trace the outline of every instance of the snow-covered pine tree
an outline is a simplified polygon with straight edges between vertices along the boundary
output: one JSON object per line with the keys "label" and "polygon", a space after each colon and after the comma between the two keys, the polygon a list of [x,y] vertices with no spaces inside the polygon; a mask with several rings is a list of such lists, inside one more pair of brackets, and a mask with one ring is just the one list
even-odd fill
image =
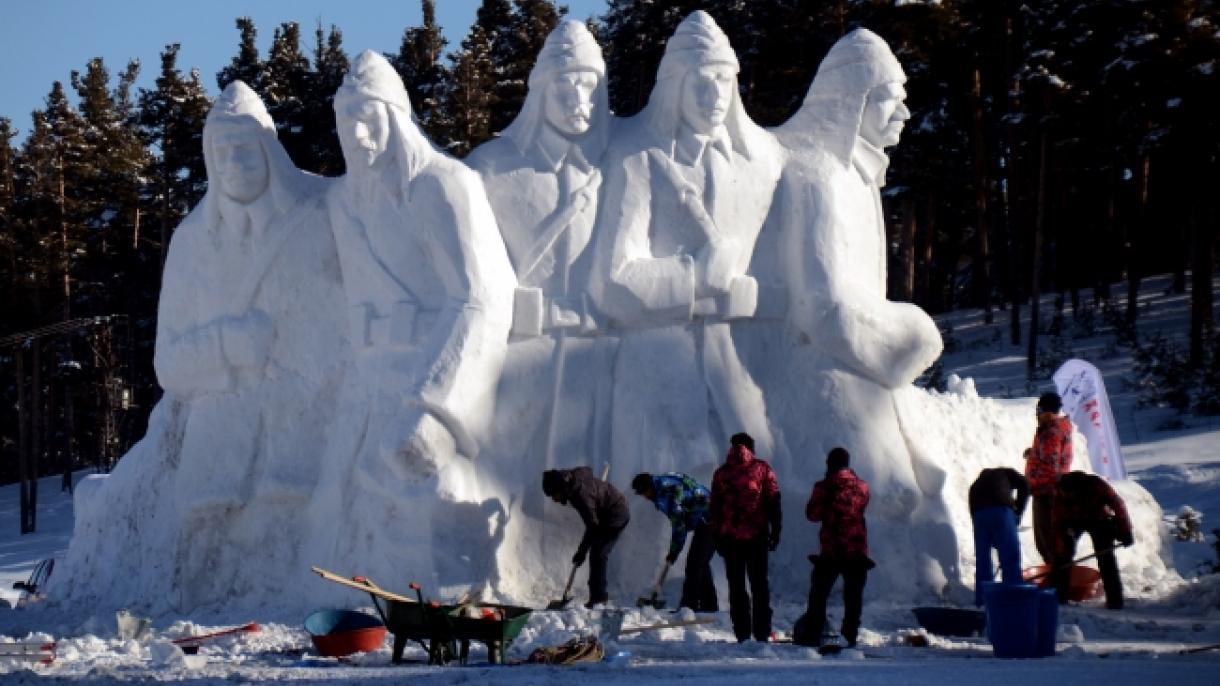
{"label": "snow-covered pine tree", "polygon": [[153,90],[141,89],[138,99],[139,103],[137,121],[143,136],[157,153],[150,159],[145,190],[150,221],[144,223],[157,234],[141,228],[141,234],[133,237],[133,244],[142,247],[146,244],[155,245],[159,252],[155,277],[149,286],[154,293],[159,290],[160,271],[171,234],[190,208],[202,198],[207,182],[202,147],[202,129],[210,104],[198,71],[194,70],[185,78],[176,64],[180,44],[170,44],[160,53],[161,69]]}
{"label": "snow-covered pine tree", "polygon": [[464,156],[474,147],[491,137],[491,111],[495,101],[493,91],[496,77],[491,59],[491,40],[483,28],[476,23],[467,38],[463,40],[461,50],[449,56],[453,64],[451,70],[451,81],[445,93],[445,112],[451,123],[446,146],[449,153],[459,157]]}
{"label": "snow-covered pine tree", "polygon": [[229,83],[235,80],[241,80],[257,92],[262,93],[264,66],[260,57],[256,42],[257,36],[257,30],[251,17],[238,17],[235,22],[240,34],[238,54],[233,57],[230,64],[222,69],[217,74],[217,85],[219,90],[223,90]]}
{"label": "snow-covered pine tree", "polygon": [[275,29],[272,45],[263,67],[263,83],[261,89],[255,88],[265,102],[269,113],[276,124],[279,139],[298,168],[317,172],[317,165],[312,153],[312,141],[308,138],[310,121],[314,119],[308,111],[310,100],[307,94],[315,90],[315,75],[311,70],[309,60],[301,50],[299,25],[295,22],[285,22]]}
{"label": "snow-covered pine tree", "polygon": [[446,86],[451,76],[448,69],[440,61],[447,42],[442,33],[442,29],[436,20],[434,0],[422,0],[421,5],[423,20],[422,26],[405,28],[398,54],[389,58],[402,78],[418,121],[430,138],[439,145],[444,145],[452,128],[443,106]]}
{"label": "snow-covered pine tree", "polygon": [[311,147],[310,158],[317,173],[328,176],[338,176],[344,173],[345,167],[336,129],[333,107],[333,98],[349,68],[349,59],[342,46],[342,32],[333,24],[325,35],[320,22],[315,31],[315,45],[313,59],[313,75],[314,85],[302,97],[305,107],[306,124],[305,137]]}

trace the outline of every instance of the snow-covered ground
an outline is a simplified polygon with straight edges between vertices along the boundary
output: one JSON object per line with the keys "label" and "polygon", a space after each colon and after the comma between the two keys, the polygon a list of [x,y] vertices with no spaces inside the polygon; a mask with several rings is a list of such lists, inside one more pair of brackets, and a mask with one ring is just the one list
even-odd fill
{"label": "snow-covered ground", "polygon": [[[484,666],[485,652],[476,643],[469,667],[428,667],[419,647],[407,648],[408,665],[389,665],[389,640],[380,650],[343,661],[318,657],[301,625],[265,623],[252,616],[223,617],[218,625],[194,625],[184,618],[154,625],[150,636],[139,641],[119,639],[115,619],[80,607],[72,617],[32,607],[0,611],[0,644],[20,640],[57,641],[57,659],[47,666],[0,660],[0,682],[38,684],[50,679],[92,684],[150,680],[189,680],[200,684],[273,680],[297,683],[432,683],[567,684],[578,680],[593,684],[657,683],[696,679],[702,684],[749,684],[799,680],[844,683],[944,684],[952,679],[992,685],[1095,681],[1113,686],[1171,679],[1178,684],[1215,684],[1220,673],[1220,650],[1181,655],[1184,649],[1220,643],[1220,574],[1198,576],[1201,567],[1217,562],[1210,534],[1204,543],[1173,542],[1163,553],[1187,582],[1165,590],[1130,589],[1127,609],[1108,612],[1097,600],[1063,608],[1057,658],[1035,660],[997,660],[984,639],[952,639],[926,635],[903,604],[867,603],[859,649],[824,658],[811,649],[785,644],[735,643],[725,611],[714,616],[714,624],[640,633],[607,643],[607,661],[570,667]],[[1120,381],[1131,363],[1128,349],[1111,345],[1112,334],[1082,338],[1063,337],[1073,353],[1096,363],[1105,374],[1132,478],[1152,494],[1168,516],[1188,505],[1202,513],[1204,532],[1220,526],[1220,424],[1213,418],[1182,417],[1183,426],[1172,431],[1156,431],[1169,418],[1166,410],[1140,408]],[[1007,345],[1007,312],[988,328],[978,312],[956,312],[939,319],[957,347],[943,359],[944,372],[973,378],[981,396],[1024,398],[1050,388],[1050,381],[1026,382],[1023,349]],[[37,534],[17,536],[17,487],[0,487],[0,596],[16,602],[12,582],[24,580],[40,559],[63,556],[72,527],[72,500],[59,490],[58,476],[41,481]],[[535,648],[557,644],[600,627],[599,613],[582,610],[536,612],[509,652],[510,659],[521,660]],[[1144,327],[1181,340],[1186,330],[1187,298],[1166,294],[1164,279],[1148,279],[1141,296]],[[183,656],[168,640],[257,621],[261,630],[205,644],[198,656]],[[625,610],[624,627],[691,617],[632,608]],[[788,630],[803,608],[796,605],[776,606],[775,628]],[[925,647],[911,646],[913,634],[928,639]],[[361,605],[362,595],[352,590],[352,606]]]}

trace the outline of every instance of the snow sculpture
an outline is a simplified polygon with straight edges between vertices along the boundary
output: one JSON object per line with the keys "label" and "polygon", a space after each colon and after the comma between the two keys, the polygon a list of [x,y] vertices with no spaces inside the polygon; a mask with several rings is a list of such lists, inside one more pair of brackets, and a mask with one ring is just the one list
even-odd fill
{"label": "snow sculpture", "polygon": [[776,275],[787,288],[787,335],[766,390],[775,419],[782,427],[787,454],[814,472],[831,447],[844,446],[851,452],[853,468],[869,482],[874,496],[868,514],[873,550],[881,551],[875,585],[910,593],[912,582],[941,593],[958,563],[956,540],[943,505],[944,471],[908,449],[892,391],[909,385],[940,353],[943,345],[933,320],[916,305],[886,300],[886,238],[880,196],[888,160],[883,149],[896,144],[909,113],[903,102],[905,75],[885,42],[866,29],[857,29],[836,43],[822,62],[800,110],[776,132],[789,154],[777,195],[775,215],[779,244]]}
{"label": "snow sculpture", "polygon": [[[466,575],[438,573],[438,565],[458,566],[454,560],[471,553],[446,544],[451,534],[470,523],[440,512],[466,503],[471,514],[479,511],[473,463],[492,411],[494,386],[501,370],[509,328],[514,276],[478,175],[435,149],[415,124],[407,94],[399,76],[382,56],[367,50],[354,61],[333,102],[348,173],[333,185],[326,200],[340,258],[355,368],[338,401],[345,414],[328,443],[326,481],[338,496],[318,499],[313,523],[332,548],[316,551],[317,559],[347,566],[358,560],[370,576],[393,579],[409,574],[426,584],[443,575],[455,583]],[[347,530],[335,530],[336,522],[345,522]]]}
{"label": "snow sculpture", "polygon": [[76,505],[82,520],[102,532],[93,537],[78,527],[63,575],[85,587],[77,592],[107,593],[104,606],[169,607],[182,612],[244,596],[262,596],[277,590],[283,575],[305,563],[299,545],[310,536],[298,514],[317,485],[321,453],[346,357],[341,284],[335,248],[320,201],[324,180],[296,170],[277,139],[275,126],[257,95],[238,80],[228,85],[209,113],[202,135],[209,191],[176,230],[169,247],[159,307],[155,370],[166,395],[151,416],[148,434],[90,496],[84,493]]}
{"label": "snow sculpture", "polygon": [[[560,22],[546,40],[529,78],[529,90],[521,112],[499,137],[477,148],[466,161],[481,174],[519,282],[513,304],[513,333],[498,391],[496,419],[483,480],[500,486],[497,492],[514,504],[506,545],[501,552],[500,579],[507,587],[528,589],[537,582],[533,572],[516,563],[518,558],[570,554],[577,544],[563,535],[562,525],[540,537],[541,517],[562,520],[555,508],[540,507],[540,492],[520,493],[522,473],[537,477],[544,469],[600,463],[608,449],[608,413],[614,339],[603,335],[586,292],[589,259],[587,249],[592,237],[602,176],[599,167],[612,129],[601,49],[582,22],[570,19]],[[535,485],[527,476],[525,489]]]}
{"label": "snow sculpture", "polygon": [[595,264],[590,289],[599,307],[623,333],[614,371],[612,446],[616,474],[622,479],[645,469],[656,472],[679,468],[706,482],[727,448],[729,435],[743,430],[754,436],[761,455],[769,457],[772,445],[762,395],[738,358],[729,323],[754,314],[758,283],[745,273],[779,175],[781,158],[773,138],[747,118],[737,91],[738,61],[723,32],[706,13],[697,10],[682,22],[667,45],[648,105],[612,144],[615,162],[609,165],[599,220]]}

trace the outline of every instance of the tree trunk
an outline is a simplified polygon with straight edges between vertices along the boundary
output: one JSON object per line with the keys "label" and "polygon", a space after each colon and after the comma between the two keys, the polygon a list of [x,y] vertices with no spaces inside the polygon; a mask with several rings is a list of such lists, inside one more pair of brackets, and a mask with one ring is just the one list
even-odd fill
{"label": "tree trunk", "polygon": [[1190,345],[1188,362],[1189,368],[1197,370],[1203,366],[1207,335],[1214,330],[1213,314],[1214,298],[1212,287],[1214,264],[1214,222],[1208,221],[1206,217],[1201,221],[1196,213],[1194,223],[1193,259],[1191,281]]}
{"label": "tree trunk", "polygon": [[901,297],[908,302],[915,302],[916,244],[916,205],[911,193],[903,194],[902,207],[901,250],[902,280]]}
{"label": "tree trunk", "polygon": [[30,436],[28,427],[30,422],[30,405],[26,390],[27,386],[25,374],[25,350],[24,345],[17,345],[14,350],[16,366],[16,372],[18,407],[18,450],[17,454],[18,464],[20,527],[20,533],[25,535],[29,507],[27,483],[28,479],[28,469],[30,450]]}
{"label": "tree trunk", "polygon": [[1141,160],[1138,170],[1138,204],[1136,214],[1136,225],[1133,230],[1128,225],[1125,246],[1127,269],[1127,301],[1125,314],[1127,322],[1134,332],[1138,314],[1138,297],[1141,278],[1137,249],[1136,233],[1143,230],[1146,225],[1150,168],[1150,156],[1145,154]]}
{"label": "tree trunk", "polygon": [[22,500],[26,505],[22,513],[22,533],[34,533],[36,526],[38,467],[44,449],[43,422],[43,399],[41,373],[42,359],[40,352],[41,342],[37,340],[33,341],[31,381],[32,388],[31,397],[32,402],[31,415],[31,450],[26,464],[25,475],[22,485]]}
{"label": "tree trunk", "polygon": [[975,191],[976,229],[976,247],[972,278],[974,304],[982,304],[984,311],[984,320],[986,324],[992,324],[994,319],[991,300],[991,283],[988,226],[987,217],[987,191],[986,164],[980,69],[976,68],[973,72],[973,84],[971,96],[973,115],[973,142],[974,156],[973,171]]}
{"label": "tree trunk", "polygon": [[1040,285],[1042,268],[1042,248],[1044,227],[1048,142],[1047,124],[1044,120],[1039,138],[1039,160],[1036,211],[1033,228],[1033,242],[1031,256],[1030,307],[1030,319],[1027,346],[1027,378],[1033,380],[1036,368],[1039,318]]}

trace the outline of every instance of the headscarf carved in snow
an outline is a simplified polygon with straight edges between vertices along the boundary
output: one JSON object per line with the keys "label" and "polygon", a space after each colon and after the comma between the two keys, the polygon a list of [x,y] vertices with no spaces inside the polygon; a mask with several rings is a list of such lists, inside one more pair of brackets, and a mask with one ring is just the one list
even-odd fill
{"label": "headscarf carved in snow", "polygon": [[388,144],[397,150],[386,150],[387,154],[392,153],[401,166],[402,182],[404,188],[430,160],[436,150],[416,125],[408,94],[400,76],[383,56],[371,50],[365,50],[355,59],[334,97],[334,109],[339,120],[347,119],[346,109],[350,103],[368,100],[376,101],[386,105],[388,121],[391,131]]}
{"label": "headscarf carved in snow", "polygon": [[831,49],[820,65],[801,108],[782,128],[782,134],[803,139],[798,147],[802,148],[812,143],[818,144],[845,166],[850,165],[868,95],[874,89],[888,83],[905,83],[906,77],[900,64],[885,41],[868,29],[859,28],[840,39]]}
{"label": "headscarf carved in snow", "polygon": [[598,160],[608,144],[610,125],[605,65],[600,46],[582,22],[566,18],[548,36],[529,75],[527,95],[519,114],[500,135],[511,140],[522,154],[532,147],[545,121],[544,104],[547,87],[556,76],[574,71],[590,71],[598,76],[598,84],[592,95],[594,110],[591,128],[580,138],[582,150],[588,160]]}
{"label": "headscarf carved in snow", "polygon": [[660,140],[672,141],[677,138],[682,119],[682,91],[686,75],[693,70],[712,64],[724,64],[732,67],[734,74],[732,97],[724,124],[732,142],[734,152],[749,158],[762,146],[770,145],[767,134],[750,119],[744,110],[736,81],[739,65],[736,55],[725,34],[707,13],[700,10],[692,13],[682,21],[669,41],[659,66],[656,81],[648,102],[641,115],[649,130]]}
{"label": "headscarf carved in snow", "polygon": [[208,188],[196,211],[202,212],[205,226],[216,227],[221,225],[219,195],[223,193],[215,148],[216,138],[223,131],[238,130],[255,134],[264,153],[268,176],[268,187],[271,203],[276,211],[285,211],[312,192],[321,179],[297,169],[278,140],[275,125],[259,96],[242,81],[236,80],[227,85],[210,110],[205,121],[202,138],[205,167],[209,181]]}

